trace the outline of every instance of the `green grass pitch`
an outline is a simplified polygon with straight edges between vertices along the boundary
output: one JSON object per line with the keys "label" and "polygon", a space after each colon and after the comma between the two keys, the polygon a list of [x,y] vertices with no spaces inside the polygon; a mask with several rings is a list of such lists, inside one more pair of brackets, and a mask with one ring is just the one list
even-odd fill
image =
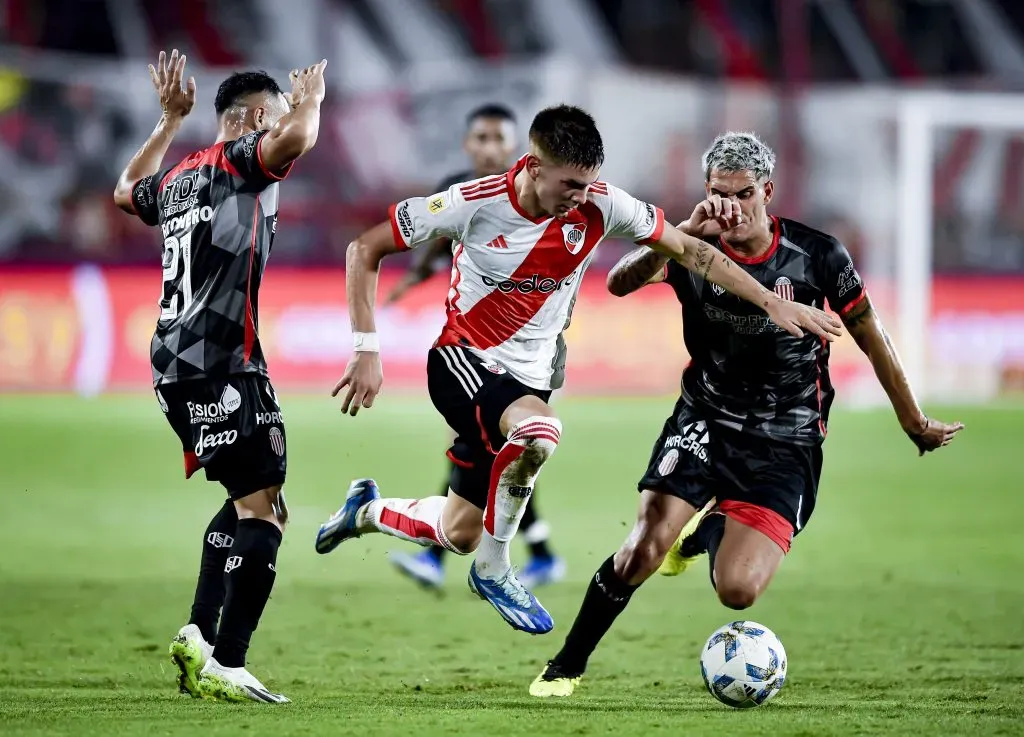
{"label": "green grass pitch", "polygon": [[283,395],[290,457],[288,497],[293,519],[280,552],[277,586],[249,656],[253,673],[295,701],[284,707],[201,703],[175,693],[165,647],[188,614],[204,526],[222,498],[218,488],[200,479],[184,482],[176,440],[149,395],[85,400],[70,397],[4,396],[0,401],[3,507],[0,517],[0,735],[310,735],[639,735],[1024,734],[1024,481],[1020,469],[1023,412],[1005,407],[943,412],[968,424],[955,445],[921,460],[888,411],[834,413],[817,512],[761,602],[740,616],[763,622],[778,633],[790,656],[789,682],[777,698],[763,708],[738,713],[720,705],[702,688],[698,649],[711,630],[737,616],[716,603],[703,565],[679,579],[654,578],[640,591],[596,654],[575,698],[554,703],[530,699],[526,687],[564,638],[592,572],[623,540],[636,511],[634,485],[673,399],[559,401],[565,428],[562,445],[542,477],[537,502],[554,529],[553,544],[569,563],[569,580],[538,592],[556,619],[555,633],[535,638],[513,631],[465,589],[467,559],[450,559],[445,597],[422,593],[391,570],[385,552],[402,544],[382,537],[348,542],[331,556],[317,556],[311,547],[318,522],[335,509],[351,477],[373,475],[387,495],[424,496],[437,492],[443,470],[444,429],[426,401],[389,395],[357,419],[339,417],[330,400]]}

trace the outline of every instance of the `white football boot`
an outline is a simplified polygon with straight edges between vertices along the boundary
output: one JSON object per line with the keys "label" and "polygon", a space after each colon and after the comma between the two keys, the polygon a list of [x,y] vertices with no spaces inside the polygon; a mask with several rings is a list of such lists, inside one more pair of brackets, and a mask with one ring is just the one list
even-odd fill
{"label": "white football boot", "polygon": [[203,698],[215,701],[242,702],[249,701],[278,704],[291,702],[285,695],[270,692],[256,678],[243,667],[230,668],[220,665],[211,655],[199,676],[198,689]]}

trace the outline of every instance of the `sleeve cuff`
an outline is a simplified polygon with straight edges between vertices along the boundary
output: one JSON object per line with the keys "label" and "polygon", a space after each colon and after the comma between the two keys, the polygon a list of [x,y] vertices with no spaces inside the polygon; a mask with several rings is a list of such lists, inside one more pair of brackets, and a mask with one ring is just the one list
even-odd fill
{"label": "sleeve cuff", "polygon": [[258,164],[263,174],[272,181],[281,181],[286,178],[295,162],[291,161],[279,172],[272,171],[265,165],[262,154],[262,142],[266,137],[265,133],[256,144],[256,152]]}
{"label": "sleeve cuff", "polygon": [[859,296],[857,297],[851,302],[842,308],[839,312],[841,316],[845,315],[866,298],[867,294],[867,290],[863,289]]}
{"label": "sleeve cuff", "polygon": [[388,215],[391,226],[393,238],[396,246],[400,251],[405,251],[410,249],[410,247],[405,241],[401,234],[396,217],[397,203],[391,205],[388,209]]}
{"label": "sleeve cuff", "polygon": [[137,188],[143,177],[133,183],[131,188],[130,193],[129,199],[132,211],[135,215],[141,219],[141,214],[135,202],[135,193]]}
{"label": "sleeve cuff", "polygon": [[665,224],[664,213],[661,208],[655,208],[656,219],[655,226],[651,234],[642,240],[636,241],[638,245],[646,245],[657,242],[660,240],[664,232]]}

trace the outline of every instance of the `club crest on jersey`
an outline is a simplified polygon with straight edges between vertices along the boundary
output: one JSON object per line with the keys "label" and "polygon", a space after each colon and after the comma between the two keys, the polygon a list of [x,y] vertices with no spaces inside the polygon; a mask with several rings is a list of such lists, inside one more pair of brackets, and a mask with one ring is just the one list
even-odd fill
{"label": "club crest on jersey", "polygon": [[284,456],[285,450],[285,444],[284,437],[280,429],[276,427],[271,427],[268,434],[269,441],[273,451],[279,456]]}
{"label": "club crest on jersey", "polygon": [[782,299],[789,301],[794,301],[794,288],[790,279],[784,276],[781,276],[775,281],[774,288],[775,293]]}
{"label": "club crest on jersey", "polygon": [[567,224],[562,225],[565,245],[568,251],[574,255],[578,253],[583,246],[585,239],[586,223]]}

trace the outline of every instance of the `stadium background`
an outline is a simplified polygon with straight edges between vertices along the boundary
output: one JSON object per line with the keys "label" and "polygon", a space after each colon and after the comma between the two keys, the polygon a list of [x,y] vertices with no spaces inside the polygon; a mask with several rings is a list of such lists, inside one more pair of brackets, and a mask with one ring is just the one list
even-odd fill
{"label": "stadium background", "polygon": [[[605,293],[602,276],[629,244],[607,243],[587,278],[570,328],[565,443],[544,478],[538,501],[570,566],[569,580],[545,593],[560,626],[552,638],[526,639],[507,631],[462,590],[463,560],[452,563],[447,600],[428,599],[389,572],[382,540],[325,560],[312,556],[311,534],[352,477],[371,474],[407,495],[431,494],[440,480],[445,432],[422,395],[424,354],[443,320],[444,274],[379,313],[386,384],[377,408],[354,421],[339,419],[327,393],[344,368],[350,343],[342,270],[345,245],[397,198],[423,192],[465,163],[459,146],[466,113],[478,104],[500,101],[517,111],[523,133],[536,109],[566,100],[594,113],[609,152],[602,176],[683,220],[702,194],[701,151],[723,129],[756,129],[779,154],[774,211],[833,233],[848,245],[931,413],[969,424],[955,446],[921,461],[901,435],[865,360],[848,337],[836,344],[831,365],[838,392],[819,511],[763,603],[749,613],[778,631],[793,658],[792,681],[775,706],[741,722],[750,733],[1014,732],[1024,717],[1021,567],[1019,445],[1024,379],[1024,128],[938,127],[928,148],[930,209],[918,209],[901,133],[907,100],[935,90],[978,117],[1019,106],[1024,85],[1024,5],[1012,0],[183,0],[3,0],[0,10],[0,433],[9,503],[0,523],[0,724],[16,733],[210,729],[311,730],[344,712],[351,730],[467,733],[590,733],[738,728],[700,689],[695,648],[729,613],[716,606],[701,572],[682,582],[652,581],[599,653],[581,705],[532,705],[524,687],[556,646],[595,567],[618,543],[633,512],[633,487],[685,366],[678,307],[669,289],[650,288],[621,301]],[[290,716],[219,713],[171,698],[161,651],[183,614],[214,489],[181,480],[174,440],[149,393],[148,344],[157,309],[159,257],[155,233],[113,208],[110,195],[119,170],[152,128],[158,110],[145,68],[159,48],[185,50],[200,97],[167,158],[208,145],[215,135],[212,94],[227,71],[256,66],[279,75],[327,56],[329,88],[319,143],[282,186],[281,222],[261,299],[261,335],[288,420],[294,521],[282,552],[283,574],[253,651],[254,667],[300,703]],[[924,214],[930,248],[907,250],[906,229]],[[387,263],[382,288],[398,277],[405,256]]]}

